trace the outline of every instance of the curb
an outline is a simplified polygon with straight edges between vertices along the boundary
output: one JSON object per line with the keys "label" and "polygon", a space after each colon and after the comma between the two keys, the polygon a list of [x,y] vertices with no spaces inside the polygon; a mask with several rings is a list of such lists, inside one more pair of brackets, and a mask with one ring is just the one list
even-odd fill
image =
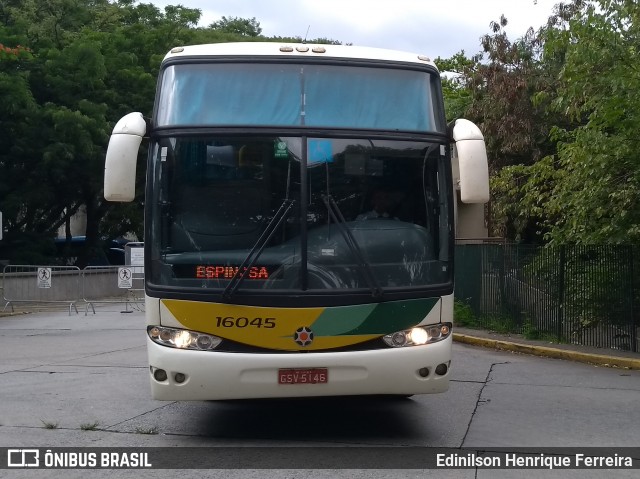
{"label": "curb", "polygon": [[453,333],[453,340],[461,343],[490,348],[550,358],[568,360],[609,367],[618,368],[640,370],[640,359],[593,354],[570,350],[566,350],[542,346],[525,344],[493,339],[476,337],[457,333]]}

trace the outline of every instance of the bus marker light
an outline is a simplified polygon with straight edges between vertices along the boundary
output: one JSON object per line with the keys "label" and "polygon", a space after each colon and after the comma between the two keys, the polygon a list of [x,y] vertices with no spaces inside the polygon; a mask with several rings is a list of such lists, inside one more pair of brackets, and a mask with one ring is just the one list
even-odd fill
{"label": "bus marker light", "polygon": [[407,342],[407,337],[405,333],[406,332],[401,331],[397,332],[392,335],[391,340],[394,346],[399,346],[397,347],[404,346]]}
{"label": "bus marker light", "polygon": [[429,328],[427,332],[428,332],[428,336],[432,339],[436,339],[440,337],[441,335],[441,331],[440,327],[436,326]]}
{"label": "bus marker light", "polygon": [[202,335],[198,337],[196,341],[196,345],[201,349],[205,350],[206,349],[210,349],[213,343],[212,339],[210,336]]}

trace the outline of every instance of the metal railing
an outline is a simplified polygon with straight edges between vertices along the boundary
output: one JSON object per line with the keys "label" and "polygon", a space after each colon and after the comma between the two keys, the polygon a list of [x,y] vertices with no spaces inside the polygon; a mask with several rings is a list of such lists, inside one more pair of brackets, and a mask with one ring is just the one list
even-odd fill
{"label": "metal railing", "polygon": [[640,280],[635,262],[638,256],[632,246],[562,246],[545,248],[502,243],[504,244],[465,244],[456,246],[456,299],[471,307],[478,325],[488,327],[500,323],[515,332],[537,334],[563,342],[639,352],[640,348],[638,341],[640,323],[637,317]]}
{"label": "metal railing", "polygon": [[95,315],[95,304],[125,304],[126,312],[143,309],[144,301],[144,277],[143,268],[134,266],[90,266],[82,270],[75,266],[23,265],[8,265],[3,268],[0,288],[4,304],[3,312],[10,308],[15,311],[14,305],[18,303],[27,304],[55,304],[68,306],[70,315],[74,309],[78,313],[77,304],[81,302],[85,303],[85,315],[91,308]]}
{"label": "metal railing", "polygon": [[144,275],[139,267],[123,266],[88,266],[82,272],[82,281],[83,289],[82,298],[85,303],[85,316],[90,307],[95,315],[95,304],[125,304],[125,312],[142,309],[144,302]]}
{"label": "metal railing", "polygon": [[70,315],[74,308],[77,314],[76,304],[80,298],[80,268],[73,266],[20,265],[8,265],[3,268],[3,283],[2,287],[4,304],[3,312],[10,306],[13,312],[15,303],[44,303],[68,305]]}

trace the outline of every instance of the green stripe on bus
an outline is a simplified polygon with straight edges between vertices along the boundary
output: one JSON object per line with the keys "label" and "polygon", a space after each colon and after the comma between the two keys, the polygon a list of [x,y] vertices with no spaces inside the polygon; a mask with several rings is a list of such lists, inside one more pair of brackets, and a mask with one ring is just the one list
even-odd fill
{"label": "green stripe on bus", "polygon": [[439,300],[438,298],[421,299],[364,305],[331,308],[327,308],[316,320],[311,326],[316,335],[323,336],[387,334],[412,327],[419,323],[433,308]]}

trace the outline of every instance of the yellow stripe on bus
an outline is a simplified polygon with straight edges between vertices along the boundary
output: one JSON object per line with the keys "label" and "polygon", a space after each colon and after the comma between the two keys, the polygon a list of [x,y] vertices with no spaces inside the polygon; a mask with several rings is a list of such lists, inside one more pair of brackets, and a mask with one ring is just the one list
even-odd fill
{"label": "yellow stripe on bus", "polygon": [[198,302],[165,299],[161,301],[171,315],[187,329],[208,333],[240,343],[263,348],[281,350],[315,350],[337,348],[351,345],[379,337],[373,334],[358,335],[314,336],[312,341],[305,345],[295,342],[296,331],[303,327],[312,330],[313,323],[324,312],[326,308],[273,308]]}

